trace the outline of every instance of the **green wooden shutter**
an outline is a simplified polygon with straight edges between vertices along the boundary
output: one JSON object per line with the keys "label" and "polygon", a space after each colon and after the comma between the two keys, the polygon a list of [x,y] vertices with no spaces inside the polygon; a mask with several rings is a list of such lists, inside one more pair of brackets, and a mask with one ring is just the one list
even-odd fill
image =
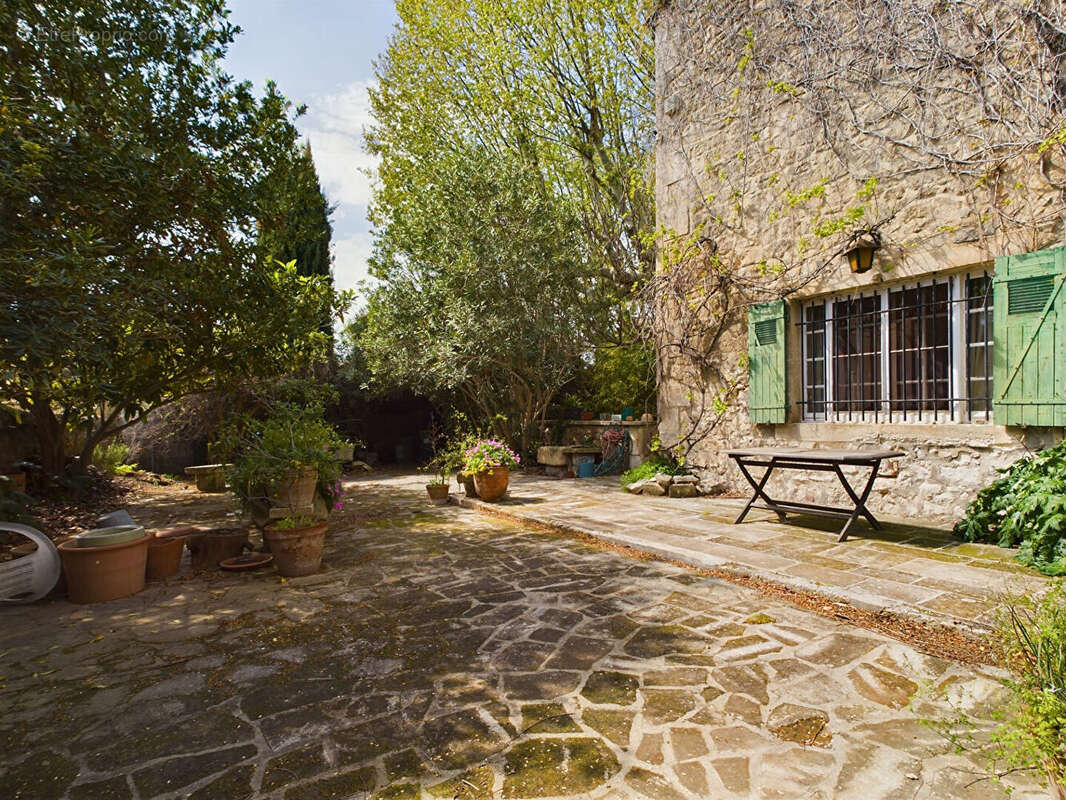
{"label": "green wooden shutter", "polygon": [[993,408],[994,421],[1001,425],[1066,426],[1066,290],[1063,286],[1066,275],[1066,248],[1056,248],[1019,255],[997,258],[994,281]]}
{"label": "green wooden shutter", "polygon": [[753,423],[785,423],[788,415],[786,369],[786,330],[787,308],[783,299],[752,306],[748,310],[749,374],[749,391],[748,395],[749,417]]}

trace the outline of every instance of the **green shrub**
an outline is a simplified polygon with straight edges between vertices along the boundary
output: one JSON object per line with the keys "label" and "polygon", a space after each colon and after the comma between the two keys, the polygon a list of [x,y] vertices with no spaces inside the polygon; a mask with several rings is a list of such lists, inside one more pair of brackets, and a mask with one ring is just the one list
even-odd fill
{"label": "green shrub", "polygon": [[997,632],[1004,663],[1011,669],[1012,676],[1004,682],[1012,695],[1002,723],[993,735],[993,759],[1013,768],[1043,768],[1051,778],[1061,783],[1066,779],[1066,587],[1061,580],[1055,582],[1050,590],[1037,600],[1027,597],[1009,597]]}
{"label": "green shrub", "polygon": [[1004,547],[1018,547],[1020,561],[1050,575],[1063,574],[1066,570],[1066,442],[1021,460],[1001,472],[1003,476],[979,492],[955,527],[956,534],[967,541],[992,542]]}
{"label": "green shrub", "polygon": [[126,475],[137,469],[137,464],[127,464],[126,461],[129,455],[130,447],[116,439],[104,444],[97,445],[93,452],[92,462],[100,470],[111,475]]}
{"label": "green shrub", "polygon": [[687,470],[683,467],[662,456],[653,455],[638,466],[623,473],[620,477],[620,483],[623,488],[637,481],[649,478],[661,473],[672,475],[679,475],[688,474]]}
{"label": "green shrub", "polygon": [[13,481],[4,474],[0,474],[0,519],[11,522],[39,526],[39,522],[33,517],[30,511],[34,501],[31,497],[16,488]]}
{"label": "green shrub", "polygon": [[260,417],[247,414],[232,414],[219,434],[215,449],[233,464],[227,471],[227,480],[238,502],[247,510],[257,503],[269,501],[287,473],[301,467],[315,468],[318,474],[317,489],[328,505],[338,508],[343,492],[340,481],[341,470],[332,453],[344,444],[338,433],[323,419],[321,406],[313,405],[304,406],[286,402],[272,402],[267,415]]}

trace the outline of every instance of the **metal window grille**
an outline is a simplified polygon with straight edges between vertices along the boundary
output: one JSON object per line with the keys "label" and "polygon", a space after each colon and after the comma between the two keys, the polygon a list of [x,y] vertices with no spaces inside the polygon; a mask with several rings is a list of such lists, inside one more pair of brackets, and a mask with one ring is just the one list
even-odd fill
{"label": "metal window grille", "polygon": [[990,417],[992,398],[992,281],[986,272],[881,289],[877,291],[814,301],[805,305],[799,321],[804,361],[801,403],[804,419],[850,421],[968,421]]}

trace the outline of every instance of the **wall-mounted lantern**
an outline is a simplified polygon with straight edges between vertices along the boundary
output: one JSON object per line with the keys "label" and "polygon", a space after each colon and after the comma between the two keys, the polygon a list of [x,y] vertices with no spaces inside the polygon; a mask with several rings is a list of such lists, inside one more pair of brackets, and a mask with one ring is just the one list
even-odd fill
{"label": "wall-mounted lantern", "polygon": [[854,233],[845,254],[852,272],[858,274],[864,273],[872,268],[875,252],[881,248],[882,241],[879,232],[875,230],[867,230]]}

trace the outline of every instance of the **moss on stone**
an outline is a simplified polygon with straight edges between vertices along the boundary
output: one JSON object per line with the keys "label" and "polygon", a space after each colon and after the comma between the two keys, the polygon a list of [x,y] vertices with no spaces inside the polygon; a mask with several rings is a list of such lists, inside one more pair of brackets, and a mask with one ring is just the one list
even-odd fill
{"label": "moss on stone", "polygon": [[426,788],[431,797],[443,800],[492,800],[495,775],[490,767],[481,767],[466,772],[458,776]]}
{"label": "moss on stone", "polygon": [[508,798],[554,796],[587,792],[609,780],[620,768],[617,758],[598,740],[589,738],[572,738],[568,739],[533,739],[520,742],[509,751],[505,759],[503,796]]}
{"label": "moss on stone", "polygon": [[364,793],[373,789],[376,783],[376,770],[372,767],[364,767],[353,771],[317,780],[313,782],[289,789],[285,794],[285,800],[340,800],[355,794]]}
{"label": "moss on stone", "polygon": [[560,703],[540,703],[538,704],[527,704],[522,707],[522,730],[526,733],[534,734],[580,732],[580,728]]}
{"label": "moss on stone", "polygon": [[588,678],[581,694],[590,701],[599,704],[630,705],[636,701],[639,680],[636,676],[620,672],[606,671],[598,671],[592,673]]}
{"label": "moss on stone", "polygon": [[422,759],[414,749],[409,748],[387,755],[384,761],[386,774],[390,781],[394,781],[405,778],[415,778],[420,777],[424,770]]}
{"label": "moss on stone", "polygon": [[419,784],[409,783],[400,783],[388,786],[377,792],[372,796],[371,800],[417,800],[421,795]]}
{"label": "moss on stone", "polygon": [[629,747],[630,732],[635,716],[635,712],[617,710],[597,709],[584,709],[581,721],[621,747]]}
{"label": "moss on stone", "polygon": [[266,764],[262,785],[262,790],[266,792],[315,775],[325,770],[327,766],[321,743],[315,744],[271,758]]}
{"label": "moss on stone", "polygon": [[752,625],[758,625],[776,622],[775,618],[763,612],[759,612],[745,619],[745,623]]}

